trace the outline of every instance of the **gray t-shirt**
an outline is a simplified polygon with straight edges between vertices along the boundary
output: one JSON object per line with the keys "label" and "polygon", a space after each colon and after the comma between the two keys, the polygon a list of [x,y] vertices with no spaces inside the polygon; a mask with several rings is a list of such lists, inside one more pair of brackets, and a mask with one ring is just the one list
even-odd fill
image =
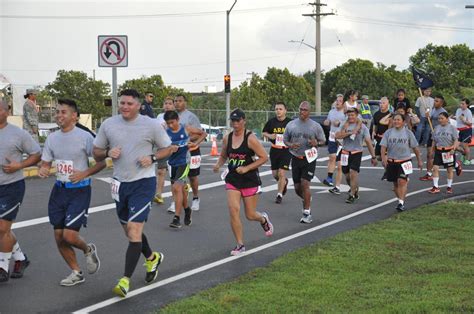
{"label": "gray t-shirt", "polygon": [[117,159],[113,159],[114,171],[114,177],[121,182],[131,182],[155,176],[155,167],[150,167],[144,168],[140,166],[139,159],[154,153],[154,147],[158,148],[164,148],[171,144],[170,140],[163,127],[159,125],[156,120],[144,115],[138,115],[136,119],[132,121],[124,120],[121,114],[104,120],[94,141],[94,146],[103,149],[121,147],[121,156]]}
{"label": "gray t-shirt", "polygon": [[[370,139],[370,134],[368,129],[363,123],[360,130],[356,135],[354,140],[352,140],[350,136],[344,138],[343,141],[343,149],[349,151],[362,151],[363,149],[363,143],[365,139],[371,140]],[[351,132],[352,131],[357,127],[357,123],[348,124],[347,131]]]}
{"label": "gray t-shirt", "polygon": [[60,130],[53,133],[48,136],[44,145],[42,156],[42,160],[48,162],[57,161],[72,161],[73,169],[79,171],[86,171],[89,167],[89,161],[88,157],[92,155],[93,143],[94,139],[91,134],[81,129],[74,127],[70,132],[64,132]]}
{"label": "gray t-shirt", "polygon": [[472,123],[472,114],[470,110],[469,109],[463,110],[460,108],[458,108],[456,112],[457,127],[458,129],[463,128],[467,128],[469,127],[460,120],[461,115],[464,115],[466,121]]}
{"label": "gray t-shirt", "polygon": [[188,110],[184,110],[184,111],[178,113],[179,115],[180,123],[184,125],[188,125],[195,128],[200,129],[201,129],[201,125],[198,117],[193,113]]}
{"label": "gray t-shirt", "polygon": [[[443,112],[448,112],[442,107],[438,108],[433,108],[430,114],[430,117],[432,121],[433,129],[438,125],[439,125],[439,121],[438,120],[439,114]],[[429,130],[431,130],[430,128]]]}
{"label": "gray t-shirt", "polygon": [[[346,119],[343,108],[342,110],[338,110],[335,108],[329,111],[327,118],[330,122],[330,132],[337,132],[344,123],[344,122]],[[333,125],[335,121],[339,121],[339,125],[337,126]]]}
{"label": "gray t-shirt", "polygon": [[305,156],[305,150],[310,149],[312,147],[309,142],[312,139],[316,139],[320,142],[324,142],[326,140],[324,132],[320,124],[310,119],[303,121],[299,118],[297,118],[289,122],[286,127],[284,134],[284,142],[288,144],[291,143],[299,143],[300,147],[297,149],[290,149],[290,153],[295,156]]}
{"label": "gray t-shirt", "polygon": [[413,133],[408,128],[404,127],[397,129],[393,127],[387,130],[384,134],[380,145],[387,147],[387,152],[388,158],[398,160],[405,160],[410,159],[411,155],[411,149],[417,147],[418,147],[418,143]]}
{"label": "gray t-shirt", "polygon": [[430,97],[424,97],[424,103],[423,101],[421,95],[417,100],[415,104],[415,106],[420,108],[420,112],[424,117],[424,113],[425,113],[427,108],[432,109],[434,105],[434,98]]}
{"label": "gray t-shirt", "polygon": [[452,125],[448,123],[446,126],[438,125],[435,127],[433,137],[434,142],[435,146],[448,147],[454,146],[454,142],[458,139],[458,132],[456,128]]}
{"label": "gray t-shirt", "polygon": [[16,182],[23,179],[23,170],[16,171],[15,173],[7,174],[2,170],[2,166],[8,163],[7,158],[18,162],[22,162],[22,155],[25,153],[29,155],[40,153],[41,149],[38,143],[34,141],[30,134],[24,130],[8,123],[4,128],[0,129],[0,137],[1,141],[0,146],[0,185],[4,185]]}

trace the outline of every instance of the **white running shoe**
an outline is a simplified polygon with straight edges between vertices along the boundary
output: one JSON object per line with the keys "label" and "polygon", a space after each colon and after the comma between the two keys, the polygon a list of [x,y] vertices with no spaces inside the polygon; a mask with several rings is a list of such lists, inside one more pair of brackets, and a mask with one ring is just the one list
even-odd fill
{"label": "white running shoe", "polygon": [[81,271],[76,271],[74,270],[69,276],[62,280],[61,279],[60,285],[63,286],[73,286],[77,284],[81,283],[85,281],[83,274]]}
{"label": "white running shoe", "polygon": [[301,219],[300,218],[300,223],[308,223],[306,224],[312,223],[312,217],[311,212],[307,210],[303,210],[303,215]]}
{"label": "white running shoe", "polygon": [[97,272],[99,270],[100,266],[100,262],[99,258],[97,254],[97,249],[94,243],[89,243],[88,246],[90,248],[90,252],[85,254],[87,267],[87,271],[89,274],[93,274]]}
{"label": "white running shoe", "polygon": [[173,201],[170,205],[168,209],[167,210],[168,213],[175,213],[175,202]]}
{"label": "white running shoe", "polygon": [[199,211],[200,207],[200,200],[198,197],[197,199],[193,199],[192,202],[191,209],[194,211]]}

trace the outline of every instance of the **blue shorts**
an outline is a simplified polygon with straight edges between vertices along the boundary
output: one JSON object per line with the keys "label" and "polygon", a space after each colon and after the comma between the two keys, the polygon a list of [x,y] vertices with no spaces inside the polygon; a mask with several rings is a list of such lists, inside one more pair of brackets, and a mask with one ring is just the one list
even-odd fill
{"label": "blue shorts", "polygon": [[331,141],[328,141],[328,153],[331,154],[336,154],[338,149],[338,143],[334,141],[335,142]]}
{"label": "blue shorts", "polygon": [[156,180],[155,176],[150,178],[146,178],[131,182],[121,182],[119,190],[119,196],[120,202],[116,202],[116,208],[118,217],[121,224],[126,224],[129,222],[143,222],[147,221],[148,216],[151,206],[152,199],[154,198],[156,190]]}
{"label": "blue shorts", "polygon": [[8,184],[0,185],[0,219],[10,221],[14,221],[17,215],[25,193],[25,182],[22,178],[21,180]]}
{"label": "blue shorts", "polygon": [[464,129],[459,131],[459,142],[464,143],[470,144],[471,142],[472,133],[472,129]]}
{"label": "blue shorts", "polygon": [[55,184],[51,192],[51,193],[48,205],[48,214],[51,225],[53,225],[54,229],[69,229],[79,231],[82,226],[86,226],[87,222],[88,210],[90,205],[91,195],[91,187],[87,186],[78,188],[67,188],[62,185]]}

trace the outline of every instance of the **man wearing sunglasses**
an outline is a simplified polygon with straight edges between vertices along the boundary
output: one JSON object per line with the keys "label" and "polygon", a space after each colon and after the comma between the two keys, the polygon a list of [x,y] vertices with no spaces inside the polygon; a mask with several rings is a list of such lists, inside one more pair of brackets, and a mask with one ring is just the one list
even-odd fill
{"label": "man wearing sunglasses", "polygon": [[145,93],[145,98],[140,108],[140,114],[143,115],[149,116],[151,118],[156,118],[152,108],[154,96],[153,93],[152,93],[148,91],[148,92]]}

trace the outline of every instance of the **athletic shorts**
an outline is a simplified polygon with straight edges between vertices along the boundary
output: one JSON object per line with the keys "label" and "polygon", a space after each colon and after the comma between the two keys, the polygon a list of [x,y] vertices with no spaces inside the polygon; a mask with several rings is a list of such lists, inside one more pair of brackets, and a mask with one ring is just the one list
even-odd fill
{"label": "athletic shorts", "polygon": [[472,133],[472,129],[466,129],[464,130],[460,130],[459,133],[459,142],[464,143],[470,144],[471,142]]}
{"label": "athletic shorts", "polygon": [[[346,174],[350,172],[350,170],[353,170],[360,173],[360,169],[362,157],[362,152],[353,153],[349,152],[348,162],[348,166],[342,166],[342,173]],[[340,156],[343,152],[341,151],[338,156],[340,161]]]}
{"label": "athletic shorts", "polygon": [[238,191],[240,192],[242,197],[249,197],[258,194],[258,189],[259,187],[242,188],[240,189],[236,187],[229,183],[226,183],[225,188],[226,186],[226,190],[233,190]]}
{"label": "athletic shorts", "polygon": [[336,154],[338,149],[338,144],[335,140],[334,142],[332,141],[328,141],[328,153],[331,154]]}
{"label": "athletic shorts", "polygon": [[387,181],[392,182],[397,182],[398,179],[403,179],[407,180],[409,176],[405,174],[401,165],[403,163],[407,161],[399,162],[391,162],[389,161],[386,168],[386,173]]}
{"label": "athletic shorts", "polygon": [[301,183],[301,179],[308,180],[306,181],[310,181],[313,179],[316,167],[316,160],[309,164],[306,158],[301,159],[297,157],[293,156],[292,159],[292,177],[294,184],[298,184]]}
{"label": "athletic shorts", "polygon": [[381,156],[381,146],[380,144],[382,140],[383,136],[382,137],[376,136],[375,137],[376,142],[375,147],[375,155],[377,156]]}
{"label": "athletic shorts", "polygon": [[[195,177],[200,175],[200,167],[197,168],[188,170],[190,171],[189,172],[188,176],[191,177]],[[193,156],[197,156],[201,155],[200,149],[198,147],[198,149],[191,151],[190,152],[191,157]]]}
{"label": "athletic shorts", "polygon": [[270,152],[271,170],[279,170],[277,169],[289,170],[289,168],[291,161],[291,156],[292,156],[288,149],[280,149],[271,147]]}
{"label": "athletic shorts", "polygon": [[[443,163],[442,154],[446,151],[435,149],[433,164],[438,166],[442,166],[445,168],[454,167],[456,163],[456,154],[453,154],[453,162],[447,163]],[[449,149],[448,151],[450,151]]]}
{"label": "athletic shorts", "polygon": [[188,164],[184,164],[186,165],[175,166],[171,166],[171,170],[170,177],[171,184],[177,183],[184,184],[186,183],[190,169]]}
{"label": "athletic shorts", "polygon": [[59,183],[56,183],[51,192],[48,205],[48,214],[51,225],[56,229],[69,229],[79,231],[82,226],[86,226],[87,222],[88,211],[91,199],[91,187],[87,186],[78,188],[67,188],[63,185]]}
{"label": "athletic shorts", "polygon": [[119,198],[120,202],[115,201],[118,218],[121,224],[126,224],[129,222],[143,222],[147,221],[149,212],[151,207],[151,202],[154,197],[156,189],[156,177],[150,177],[131,182],[121,182],[119,190]]}
{"label": "athletic shorts", "polygon": [[427,147],[430,148],[433,146],[433,141],[431,132],[430,130],[429,135],[427,142]]}
{"label": "athletic shorts", "polygon": [[15,220],[24,197],[25,191],[25,183],[24,178],[20,180],[9,184],[0,185],[0,219],[11,221]]}

